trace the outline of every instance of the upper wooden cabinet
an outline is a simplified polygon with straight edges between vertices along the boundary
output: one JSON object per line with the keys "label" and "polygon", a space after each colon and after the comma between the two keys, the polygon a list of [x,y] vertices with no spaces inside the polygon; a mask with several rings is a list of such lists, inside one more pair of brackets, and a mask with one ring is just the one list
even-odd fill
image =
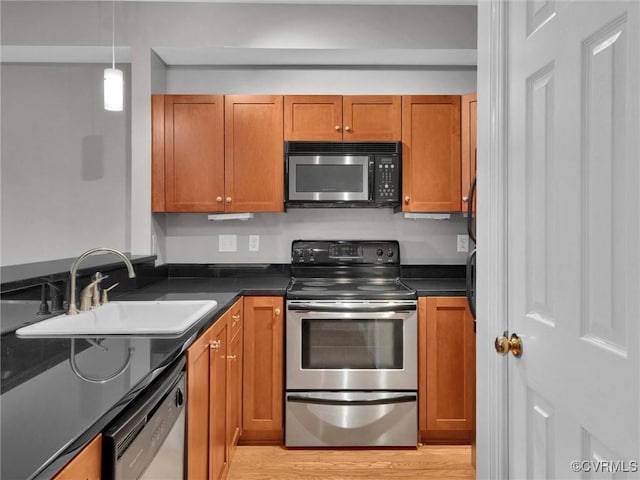
{"label": "upper wooden cabinet", "polygon": [[418,331],[419,343],[419,422],[421,439],[426,443],[471,443],[475,428],[475,344],[474,321],[468,308],[466,297],[420,297],[419,302]]}
{"label": "upper wooden cabinet", "polygon": [[100,480],[102,477],[102,435],[99,434],[85,447],[57,474],[53,478],[53,480]]}
{"label": "upper wooden cabinet", "polygon": [[[461,116],[462,120],[461,133],[461,203],[462,212],[468,211],[469,192],[471,184],[476,175],[477,159],[477,96],[475,92],[461,96]],[[475,203],[471,208],[475,212]]]}
{"label": "upper wooden cabinet", "polygon": [[403,212],[453,212],[461,210],[460,121],[460,96],[402,96],[403,186]]}
{"label": "upper wooden cabinet", "polygon": [[207,212],[222,211],[224,206],[220,200],[224,194],[224,100],[222,95],[153,95],[152,100],[152,207],[154,212]]}
{"label": "upper wooden cabinet", "polygon": [[284,165],[283,126],[283,96],[231,95],[225,97],[225,210],[229,212],[284,212]]}
{"label": "upper wooden cabinet", "polygon": [[283,96],[153,95],[152,100],[152,211],[157,212],[280,212],[284,210],[283,122]]}
{"label": "upper wooden cabinet", "polygon": [[343,142],[387,141],[401,141],[401,97],[388,95],[329,96],[320,95],[293,95],[284,97],[284,140],[332,141]]}

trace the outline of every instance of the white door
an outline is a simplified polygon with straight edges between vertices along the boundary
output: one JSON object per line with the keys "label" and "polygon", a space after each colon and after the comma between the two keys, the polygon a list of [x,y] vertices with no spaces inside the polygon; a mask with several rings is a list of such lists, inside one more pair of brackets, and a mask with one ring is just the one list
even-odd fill
{"label": "white door", "polygon": [[640,352],[640,265],[639,260],[640,240],[640,123],[638,119],[640,108],[640,1],[510,1],[507,7],[506,145],[507,173],[507,317],[509,334],[518,334],[524,346],[520,359],[508,354],[508,420],[509,478],[563,479],[580,478],[640,478]]}

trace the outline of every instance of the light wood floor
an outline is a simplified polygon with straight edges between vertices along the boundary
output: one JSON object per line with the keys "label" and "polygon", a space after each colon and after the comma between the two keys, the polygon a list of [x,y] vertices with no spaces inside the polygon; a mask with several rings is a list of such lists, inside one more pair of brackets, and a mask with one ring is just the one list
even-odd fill
{"label": "light wood floor", "polygon": [[392,479],[433,480],[454,479],[475,480],[475,472],[470,462],[471,446],[422,446],[415,450],[393,449],[371,450],[331,450],[287,449],[275,446],[238,446],[233,457],[227,480],[263,480],[267,479],[288,480],[336,480],[359,479],[377,480]]}

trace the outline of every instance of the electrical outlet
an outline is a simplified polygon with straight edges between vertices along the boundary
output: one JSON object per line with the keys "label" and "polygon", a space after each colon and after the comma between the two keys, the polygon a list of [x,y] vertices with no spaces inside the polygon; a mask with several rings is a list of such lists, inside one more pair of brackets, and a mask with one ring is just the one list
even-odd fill
{"label": "electrical outlet", "polygon": [[219,244],[218,251],[221,252],[237,252],[237,235],[233,234],[221,234],[218,236],[219,240]]}
{"label": "electrical outlet", "polygon": [[457,237],[457,252],[461,253],[470,251],[469,250],[469,236],[466,234],[458,234]]}
{"label": "electrical outlet", "polygon": [[258,252],[259,250],[259,246],[260,236],[258,235],[250,235],[249,238],[249,251]]}

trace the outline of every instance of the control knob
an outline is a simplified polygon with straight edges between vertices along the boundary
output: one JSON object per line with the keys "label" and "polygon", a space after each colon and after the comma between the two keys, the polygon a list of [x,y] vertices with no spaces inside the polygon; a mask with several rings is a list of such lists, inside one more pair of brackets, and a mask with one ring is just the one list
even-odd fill
{"label": "control knob", "polygon": [[389,256],[390,258],[394,256],[394,253],[392,249],[388,249],[387,254],[388,258]]}
{"label": "control knob", "polygon": [[377,256],[379,257],[383,256],[384,253],[382,249],[380,248],[379,247],[376,251]]}

